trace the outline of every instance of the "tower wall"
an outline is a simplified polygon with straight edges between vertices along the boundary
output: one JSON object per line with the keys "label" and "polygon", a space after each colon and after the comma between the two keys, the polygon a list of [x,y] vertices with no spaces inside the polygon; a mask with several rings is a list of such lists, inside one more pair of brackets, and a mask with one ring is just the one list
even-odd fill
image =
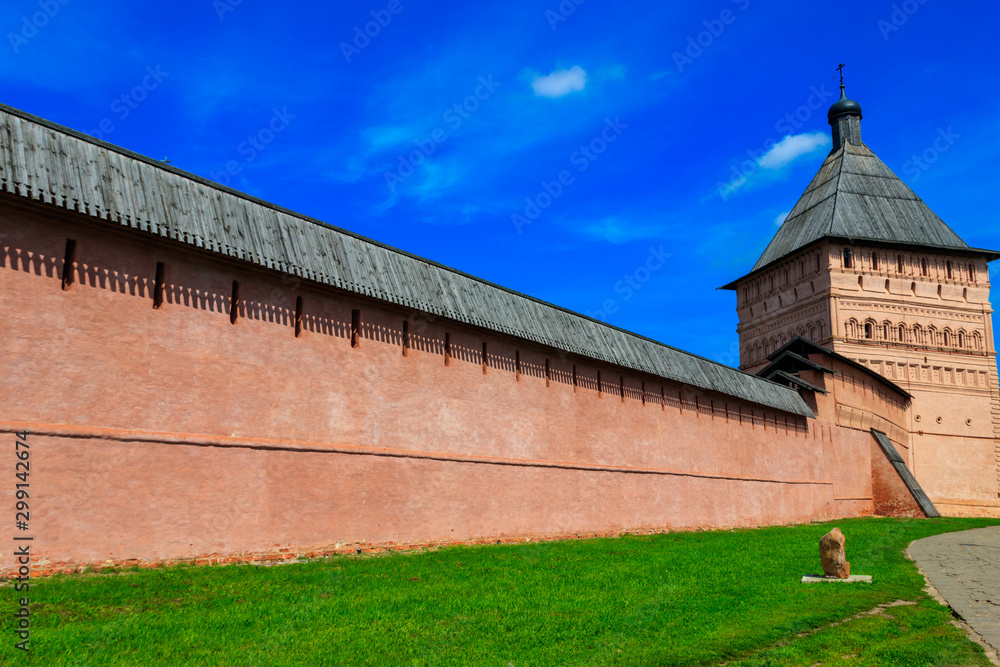
{"label": "tower wall", "polygon": [[[1000,515],[1000,491],[997,449],[1000,408],[987,259],[975,255],[828,242],[822,243],[737,284],[741,367],[755,373],[767,365],[767,355],[798,334],[810,338],[808,327],[822,317],[829,325],[811,340],[870,368],[908,391],[914,397],[904,426],[912,435],[909,466],[944,515]],[[803,265],[820,268],[795,274],[795,267]],[[784,280],[789,268],[792,280]]]}

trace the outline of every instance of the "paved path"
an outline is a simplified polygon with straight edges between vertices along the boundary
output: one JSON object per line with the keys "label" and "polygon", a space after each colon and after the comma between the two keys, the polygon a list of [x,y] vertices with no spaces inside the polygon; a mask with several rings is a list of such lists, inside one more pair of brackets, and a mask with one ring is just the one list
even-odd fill
{"label": "paved path", "polygon": [[961,616],[994,649],[1000,650],[1000,527],[989,527],[939,535],[918,540],[911,545],[908,552],[924,572],[932,584],[955,612]]}

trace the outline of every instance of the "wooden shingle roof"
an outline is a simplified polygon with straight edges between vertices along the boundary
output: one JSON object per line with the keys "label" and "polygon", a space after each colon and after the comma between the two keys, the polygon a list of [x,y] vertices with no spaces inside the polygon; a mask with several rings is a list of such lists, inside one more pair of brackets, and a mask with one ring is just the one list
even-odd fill
{"label": "wooden shingle roof", "polygon": [[[821,239],[833,238],[927,247],[945,250],[974,251],[864,144],[857,145],[845,142],[843,146],[830,154],[753,268],[757,271]],[[996,258],[997,252],[981,251]]]}
{"label": "wooden shingle roof", "polygon": [[600,322],[301,215],[0,104],[0,191],[83,214],[104,222],[172,240],[342,290],[512,336],[585,357],[697,387],[797,415],[813,417],[812,411],[794,390]]}

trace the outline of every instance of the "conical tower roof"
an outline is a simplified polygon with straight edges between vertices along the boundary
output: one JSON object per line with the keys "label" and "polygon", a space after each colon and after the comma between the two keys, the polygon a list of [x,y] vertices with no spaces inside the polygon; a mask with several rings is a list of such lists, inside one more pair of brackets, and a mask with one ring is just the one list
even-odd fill
{"label": "conical tower roof", "polygon": [[965,250],[971,248],[864,144],[857,145],[845,141],[842,146],[832,151],[753,268],[757,270],[824,237],[832,237]]}
{"label": "conical tower roof", "polygon": [[847,98],[842,86],[841,99],[830,108],[828,117],[833,133],[833,148],[817,173],[753,268],[752,273],[825,238],[830,238],[984,253],[996,260],[1000,253],[971,248],[862,142],[860,124],[862,109],[858,103]]}

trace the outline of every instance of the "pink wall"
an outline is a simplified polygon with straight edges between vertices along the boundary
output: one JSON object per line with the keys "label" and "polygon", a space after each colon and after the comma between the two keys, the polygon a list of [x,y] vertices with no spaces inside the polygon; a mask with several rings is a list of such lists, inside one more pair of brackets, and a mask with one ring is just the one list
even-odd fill
{"label": "pink wall", "polygon": [[[389,543],[406,544],[794,522],[871,513],[870,433],[836,425],[836,406],[824,404],[819,420],[805,420],[503,336],[315,286],[69,216],[57,217],[4,200],[0,205],[0,320],[5,328],[1,359],[8,376],[0,386],[0,437],[12,441],[14,430],[31,430],[33,529],[41,573],[92,562],[194,558],[210,554],[291,553]],[[60,289],[66,238],[76,239],[77,281],[69,290]],[[167,303],[154,311],[152,289],[157,261],[166,264]],[[238,279],[243,306],[235,326],[229,320],[232,281]],[[361,310],[363,336],[355,349],[350,337],[353,309]],[[295,337],[295,298],[303,298],[303,331]],[[403,355],[402,328],[407,321],[412,347]],[[453,353],[448,365],[443,357],[446,333]],[[485,374],[481,360],[484,341],[489,355]]]}

